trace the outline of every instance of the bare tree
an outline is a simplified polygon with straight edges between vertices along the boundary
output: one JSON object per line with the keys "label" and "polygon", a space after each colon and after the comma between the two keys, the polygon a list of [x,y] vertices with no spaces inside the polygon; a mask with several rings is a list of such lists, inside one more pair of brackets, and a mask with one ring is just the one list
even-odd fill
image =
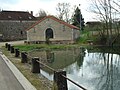
{"label": "bare tree", "polygon": [[43,9],[40,9],[36,15],[37,17],[42,18],[48,15],[47,14]]}
{"label": "bare tree", "polygon": [[[116,38],[115,36],[117,35],[118,37],[119,33],[118,30],[119,32],[118,28],[116,33],[115,34],[116,29],[112,27],[116,26],[115,25],[114,21],[115,21],[116,18],[120,16],[119,14],[117,15],[115,15],[115,13],[119,13],[119,7],[120,9],[118,2],[118,0],[91,0],[92,1],[92,5],[91,5],[92,7],[91,11],[96,14],[97,14],[97,17],[98,15],[100,21],[102,22],[102,26],[103,26],[100,30],[100,32],[101,36],[106,38],[106,44],[109,45],[113,44]],[[115,6],[118,6],[116,9]]]}
{"label": "bare tree", "polygon": [[61,20],[65,20],[63,21],[69,22],[70,10],[70,4],[68,3],[58,3],[56,9],[58,13],[58,18]]}

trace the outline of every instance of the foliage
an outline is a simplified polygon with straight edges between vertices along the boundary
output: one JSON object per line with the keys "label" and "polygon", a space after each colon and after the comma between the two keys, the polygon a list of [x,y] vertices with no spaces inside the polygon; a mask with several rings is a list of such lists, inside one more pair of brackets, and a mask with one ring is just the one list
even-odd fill
{"label": "foliage", "polygon": [[84,22],[85,24],[84,19],[79,8],[77,7],[74,12],[74,14],[72,18],[72,24],[78,27],[81,27],[81,30],[85,29],[84,28]]}
{"label": "foliage", "polygon": [[[99,31],[96,27],[92,28],[90,28],[86,26],[84,31],[81,31],[80,39],[79,37],[77,40],[77,44],[90,44],[91,41],[93,45],[94,44],[100,45],[99,44],[101,45],[101,43],[104,43],[105,41],[106,36],[105,38],[104,36],[104,38],[99,35]],[[95,35],[92,33],[97,33]]]}
{"label": "foliage", "polygon": [[77,43],[80,44],[87,44],[87,40],[91,39],[90,32],[86,27],[84,31],[81,31],[81,35],[80,36],[77,40]]}

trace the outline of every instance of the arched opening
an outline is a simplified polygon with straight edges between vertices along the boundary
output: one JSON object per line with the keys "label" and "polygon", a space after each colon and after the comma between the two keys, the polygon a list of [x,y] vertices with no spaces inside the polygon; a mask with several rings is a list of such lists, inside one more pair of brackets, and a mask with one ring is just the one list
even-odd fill
{"label": "arched opening", "polygon": [[21,31],[20,34],[23,35],[23,31]]}
{"label": "arched opening", "polygon": [[53,30],[51,28],[47,28],[49,29],[46,29],[46,39],[49,39],[54,37],[53,34]]}

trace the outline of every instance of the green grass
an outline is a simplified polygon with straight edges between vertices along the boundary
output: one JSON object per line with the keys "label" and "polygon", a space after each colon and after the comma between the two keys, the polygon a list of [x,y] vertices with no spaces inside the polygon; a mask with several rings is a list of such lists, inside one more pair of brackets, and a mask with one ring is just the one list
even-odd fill
{"label": "green grass", "polygon": [[23,44],[25,45],[15,45],[14,47],[19,49],[21,51],[28,51],[36,49],[40,49],[49,50],[50,49],[51,50],[62,49],[71,48],[78,47],[78,45],[54,45],[40,44],[33,44],[27,45]]}
{"label": "green grass", "polygon": [[88,39],[89,38],[79,37],[81,38],[77,39],[77,44],[86,44]]}

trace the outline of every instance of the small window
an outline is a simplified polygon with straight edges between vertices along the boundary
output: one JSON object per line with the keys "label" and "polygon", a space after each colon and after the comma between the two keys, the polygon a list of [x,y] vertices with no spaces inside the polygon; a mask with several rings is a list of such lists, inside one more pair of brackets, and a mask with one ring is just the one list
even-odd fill
{"label": "small window", "polygon": [[63,29],[64,32],[65,30],[65,26],[64,24],[62,29]]}
{"label": "small window", "polygon": [[34,26],[33,30],[34,28],[33,32],[36,33],[36,28]]}
{"label": "small window", "polygon": [[32,19],[32,17],[30,16],[27,18]]}
{"label": "small window", "polygon": [[13,17],[9,16],[7,17],[10,19]]}
{"label": "small window", "polygon": [[19,15],[19,19],[22,19],[21,15],[20,17]]}
{"label": "small window", "polygon": [[22,34],[20,35],[23,35],[23,31],[19,32]]}

